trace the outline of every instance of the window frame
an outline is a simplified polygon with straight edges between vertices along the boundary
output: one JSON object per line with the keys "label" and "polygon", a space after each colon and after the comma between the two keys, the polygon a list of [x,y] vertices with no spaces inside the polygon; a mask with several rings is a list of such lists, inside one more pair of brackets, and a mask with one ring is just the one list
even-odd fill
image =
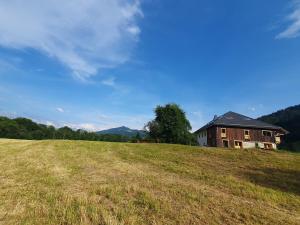
{"label": "window frame", "polygon": [[[262,136],[264,137],[272,137],[273,136],[273,132],[270,130],[262,130]],[[264,132],[269,132],[270,134],[270,136],[269,135],[265,135]]]}
{"label": "window frame", "polygon": [[[239,140],[234,140],[234,148],[236,149],[243,149],[243,141]],[[241,143],[241,145],[239,145],[239,148],[235,147],[237,146],[236,143],[237,142]]]}
{"label": "window frame", "polygon": [[[246,140],[250,140],[251,139],[250,136],[250,130],[246,129],[244,129],[244,139]],[[248,132],[248,134],[245,133]],[[247,139],[246,137],[247,135]]]}
{"label": "window frame", "polygon": [[[273,150],[274,148],[273,149],[273,144],[269,142],[263,142],[264,146],[264,149],[267,150]],[[268,147],[266,149],[266,146],[270,146]]]}
{"label": "window frame", "polygon": [[281,137],[282,136],[275,136],[275,142],[276,144],[280,144],[282,142]]}
{"label": "window frame", "polygon": [[[227,128],[221,128],[221,138],[226,138],[227,136]],[[225,132],[223,132],[224,129]]]}

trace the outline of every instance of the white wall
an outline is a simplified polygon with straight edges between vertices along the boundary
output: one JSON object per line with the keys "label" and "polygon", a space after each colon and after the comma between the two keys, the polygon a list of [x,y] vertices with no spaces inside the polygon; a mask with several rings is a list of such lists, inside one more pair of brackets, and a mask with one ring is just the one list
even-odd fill
{"label": "white wall", "polygon": [[207,146],[207,134],[206,130],[201,132],[197,135],[197,140],[199,145],[202,146]]}
{"label": "white wall", "polygon": [[243,144],[243,148],[247,149],[250,148],[255,148],[256,146],[256,142],[245,142],[244,140]]}
{"label": "white wall", "polygon": [[[246,142],[244,140],[243,144],[243,148],[245,149],[250,148],[254,148],[258,147],[259,148],[264,149],[264,144],[263,142]],[[277,149],[277,145],[274,143],[272,143],[272,145],[273,149]],[[257,143],[257,147],[256,144],[256,143]]]}

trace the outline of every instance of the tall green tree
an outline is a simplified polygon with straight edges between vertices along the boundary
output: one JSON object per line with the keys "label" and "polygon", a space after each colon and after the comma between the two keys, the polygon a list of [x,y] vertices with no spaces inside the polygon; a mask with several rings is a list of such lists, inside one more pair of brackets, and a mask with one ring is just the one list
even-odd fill
{"label": "tall green tree", "polygon": [[191,144],[193,137],[191,133],[190,134],[191,127],[190,123],[186,117],[185,112],[176,104],[168,104],[164,106],[157,106],[155,110],[155,115],[156,115],[155,119],[149,122],[145,127],[148,132],[150,137],[154,139],[158,142],[170,143],[185,144]]}

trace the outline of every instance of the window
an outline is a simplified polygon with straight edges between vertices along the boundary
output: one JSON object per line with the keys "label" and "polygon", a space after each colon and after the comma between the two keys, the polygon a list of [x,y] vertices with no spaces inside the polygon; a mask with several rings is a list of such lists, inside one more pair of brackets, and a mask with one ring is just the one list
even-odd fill
{"label": "window", "polygon": [[234,147],[238,149],[241,149],[242,147],[242,142],[240,141],[234,141]]}
{"label": "window", "polygon": [[280,144],[281,143],[281,139],[280,136],[276,136],[275,139],[276,144]]}
{"label": "window", "polygon": [[221,128],[221,136],[222,138],[226,138],[226,128]]}
{"label": "window", "polygon": [[244,139],[246,140],[250,140],[250,131],[248,130],[244,130]]}
{"label": "window", "polygon": [[263,130],[262,133],[263,136],[267,137],[271,137],[272,136],[272,132],[267,130]]}
{"label": "window", "polygon": [[269,149],[273,149],[273,147],[271,143],[264,143],[264,149],[271,150]]}

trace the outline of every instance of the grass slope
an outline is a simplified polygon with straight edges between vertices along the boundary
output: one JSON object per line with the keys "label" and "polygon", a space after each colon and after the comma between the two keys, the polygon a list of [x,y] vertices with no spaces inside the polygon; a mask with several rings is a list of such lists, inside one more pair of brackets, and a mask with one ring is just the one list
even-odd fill
{"label": "grass slope", "polygon": [[25,141],[0,139],[0,224],[188,224],[300,224],[300,154],[280,152],[269,152],[254,150],[216,150],[175,145],[107,143],[103,142],[63,141]]}

